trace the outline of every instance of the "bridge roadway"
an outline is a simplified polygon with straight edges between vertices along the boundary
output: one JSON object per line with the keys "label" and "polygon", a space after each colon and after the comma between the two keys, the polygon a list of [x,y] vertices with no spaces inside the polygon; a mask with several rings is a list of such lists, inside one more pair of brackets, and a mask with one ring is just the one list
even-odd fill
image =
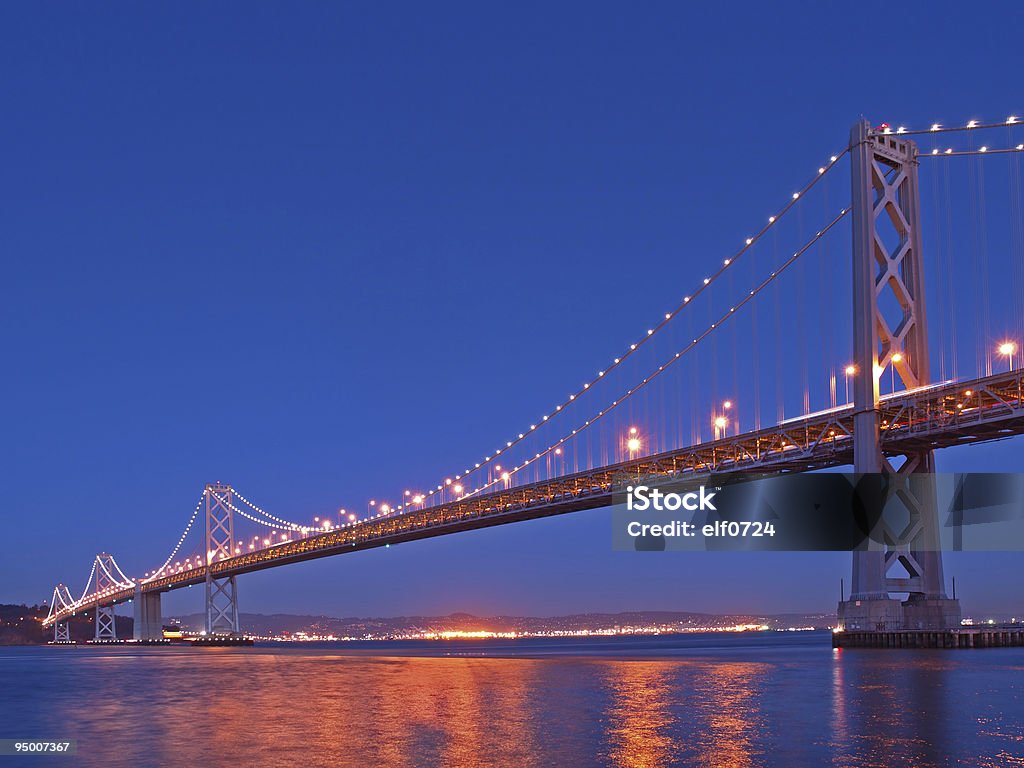
{"label": "bridge roadway", "polygon": [[[698,478],[714,472],[716,482],[747,472],[801,472],[852,464],[853,448],[853,408],[848,405],[782,422],[777,426],[555,478],[452,501],[404,513],[359,522],[327,532],[309,535],[143,583],[142,592],[160,592],[205,582],[208,567],[217,579],[297,562],[491,526],[610,506],[613,492],[624,478]],[[889,456],[1006,438],[1024,433],[1024,371],[1017,370],[978,379],[927,386],[883,397],[880,406],[882,449]],[[128,601],[135,595],[133,586],[87,597],[75,612]],[[45,622],[46,627],[72,613],[65,609]]]}

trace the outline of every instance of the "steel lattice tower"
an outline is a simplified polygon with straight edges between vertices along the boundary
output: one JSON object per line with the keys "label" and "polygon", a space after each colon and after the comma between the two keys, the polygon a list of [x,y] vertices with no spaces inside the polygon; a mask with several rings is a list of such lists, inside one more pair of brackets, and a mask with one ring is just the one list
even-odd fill
{"label": "steel lattice tower", "polygon": [[[882,372],[891,364],[907,389],[930,383],[921,240],[917,153],[915,142],[890,133],[873,131],[863,119],[851,129],[853,234],[854,386],[854,473],[859,477],[874,477],[896,490],[907,514],[905,523],[883,519],[862,550],[854,551],[851,597],[839,605],[840,622],[845,628],[876,630],[943,628],[960,624],[960,605],[946,596],[939,539],[933,451],[926,450],[902,456],[884,456],[880,443],[879,380]],[[907,573],[899,578],[887,575],[897,562]],[[905,603],[890,597],[890,593],[908,593]]]}
{"label": "steel lattice tower", "polygon": [[[94,575],[95,593],[98,604],[102,593],[118,588],[122,585],[112,575],[118,571],[112,556],[108,553],[101,553],[96,556],[94,563],[95,570]],[[94,641],[112,641],[117,639],[115,614],[113,605],[95,608],[95,624]]]}
{"label": "steel lattice tower", "polygon": [[205,492],[206,514],[206,618],[205,627],[207,634],[239,634],[236,577],[232,576],[218,579],[214,577],[212,570],[216,563],[233,555],[234,551],[233,510],[233,490],[231,486],[218,483],[206,486]]}

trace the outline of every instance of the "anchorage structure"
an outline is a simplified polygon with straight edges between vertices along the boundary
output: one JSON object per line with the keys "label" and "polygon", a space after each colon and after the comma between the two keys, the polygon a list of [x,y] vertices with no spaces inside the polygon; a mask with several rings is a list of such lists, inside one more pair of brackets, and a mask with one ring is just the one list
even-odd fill
{"label": "anchorage structure", "polygon": [[[880,430],[879,377],[890,363],[908,389],[930,383],[921,240],[918,171],[915,143],[897,134],[873,132],[866,120],[851,129],[853,232],[854,387],[854,470],[857,475],[886,475],[889,486],[898,491],[906,516],[895,522],[886,515],[862,550],[854,552],[851,598],[839,604],[840,624],[846,629],[881,631],[907,629],[941,629],[960,625],[960,605],[946,595],[938,533],[938,519],[934,481],[934,453],[929,448],[903,454],[883,454]],[[890,596],[901,592],[908,596],[904,602]]]}
{"label": "anchorage structure", "polygon": [[[234,556],[235,544],[233,520],[233,487],[218,483],[205,486],[207,566]],[[234,575],[216,579],[211,569],[207,567],[206,582],[206,616],[205,629],[207,634],[239,634],[239,623],[236,580]]]}

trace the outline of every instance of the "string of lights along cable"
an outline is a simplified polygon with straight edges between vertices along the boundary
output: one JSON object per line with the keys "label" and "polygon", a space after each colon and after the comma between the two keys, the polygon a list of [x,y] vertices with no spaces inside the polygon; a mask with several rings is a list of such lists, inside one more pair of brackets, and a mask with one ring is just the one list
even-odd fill
{"label": "string of lights along cable", "polygon": [[[426,485],[398,479],[366,501],[307,514],[278,515],[232,486],[207,485],[161,563],[134,578],[107,552],[94,557],[85,586],[77,600],[63,582],[52,590],[49,622],[116,600],[230,574],[233,568],[264,568],[280,555],[298,559],[326,548],[371,546],[403,532],[443,526],[467,516],[513,511],[530,502],[605,486],[602,478],[625,467],[656,466],[710,466],[728,445],[736,463],[776,453],[784,458],[799,447],[792,434],[812,423],[820,430],[813,451],[825,440],[844,447],[851,437],[852,385],[861,370],[852,360],[851,229],[851,148],[835,153],[734,247],[699,271],[676,262],[652,264],[651,302],[672,308],[661,313],[540,416],[470,462]],[[994,121],[931,122],[920,128],[882,123],[869,127],[867,135],[879,143],[908,142],[922,161],[919,168],[924,223],[920,244],[927,259],[930,368],[924,384],[917,380],[912,353],[893,332],[879,355],[876,373],[881,408],[908,398],[927,398],[941,387],[955,415],[967,414],[994,385],[973,383],[1016,374],[1024,358],[1024,195],[1021,190],[1024,131],[1017,115]],[[878,246],[892,257],[906,247],[906,227],[898,203],[879,199]],[[498,403],[475,418],[505,425],[521,419]],[[879,302],[879,313],[892,330],[899,326],[901,308]],[[565,386],[544,369],[536,371],[537,389]],[[889,182],[890,170],[875,164],[880,185]],[[538,358],[557,353],[538,338]],[[883,431],[898,427],[899,415],[882,421]],[[136,564],[136,553],[119,553],[126,563]],[[641,316],[650,310],[640,305],[627,314]],[[971,270],[956,268],[969,257]]]}

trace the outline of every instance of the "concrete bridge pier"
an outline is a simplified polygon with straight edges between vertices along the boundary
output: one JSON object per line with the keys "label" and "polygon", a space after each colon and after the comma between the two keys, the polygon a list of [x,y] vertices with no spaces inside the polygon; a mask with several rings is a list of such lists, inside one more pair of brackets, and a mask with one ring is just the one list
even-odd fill
{"label": "concrete bridge pier", "polygon": [[146,641],[159,640],[163,638],[160,592],[154,592],[142,593],[141,586],[136,585],[133,602],[134,610],[134,618],[133,639],[137,641]]}

